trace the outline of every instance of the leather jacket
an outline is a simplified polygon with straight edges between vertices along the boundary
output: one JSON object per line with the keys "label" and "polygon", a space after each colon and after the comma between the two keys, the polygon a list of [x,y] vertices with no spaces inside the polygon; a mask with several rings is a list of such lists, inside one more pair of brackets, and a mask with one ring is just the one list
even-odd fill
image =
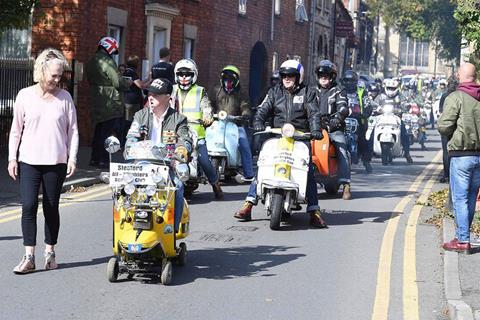
{"label": "leather jacket", "polygon": [[298,130],[306,132],[320,131],[320,115],[315,98],[315,91],[308,88],[301,84],[291,93],[285,89],[280,85],[271,88],[263,101],[259,106],[254,120],[254,124],[264,125],[267,119],[273,116],[273,128],[280,128],[286,123],[290,123]]}
{"label": "leather jacket", "polygon": [[348,102],[345,90],[334,82],[331,88],[328,89],[317,86],[316,91],[316,98],[320,113],[321,123],[322,128],[328,128],[331,116],[338,118],[341,122],[341,126],[337,128],[331,128],[330,132],[341,130],[343,131],[345,127],[345,119],[349,114]]}

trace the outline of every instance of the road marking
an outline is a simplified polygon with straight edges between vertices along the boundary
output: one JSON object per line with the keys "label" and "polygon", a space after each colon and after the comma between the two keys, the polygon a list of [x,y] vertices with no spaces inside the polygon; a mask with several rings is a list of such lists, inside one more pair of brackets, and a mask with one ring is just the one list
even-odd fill
{"label": "road marking", "polygon": [[413,208],[410,214],[405,231],[404,250],[403,273],[403,317],[407,320],[419,320],[419,307],[418,290],[416,274],[416,231],[418,219],[424,203],[428,201],[428,196],[442,167],[439,164],[431,177],[425,186],[421,194]]}
{"label": "road marking", "polygon": [[442,153],[440,150],[429,164],[415,180],[410,187],[408,191],[408,195],[403,198],[395,207],[389,220],[383,238],[380,252],[379,263],[377,274],[377,279],[375,299],[372,316],[372,320],[384,320],[388,319],[388,313],[390,297],[391,261],[392,263],[393,248],[395,236],[400,216],[409,202],[413,198],[411,194],[417,191],[422,181],[433,168],[438,160],[442,157]]}
{"label": "road marking", "polygon": [[[112,193],[109,187],[103,188],[93,190],[87,194],[83,194],[79,196],[72,201],[66,202],[62,202],[59,204],[59,208],[62,208],[76,204],[83,201],[88,200],[105,195]],[[15,214],[6,218],[0,219],[0,224],[15,220],[21,217],[21,208],[5,212],[1,214],[4,216],[8,213],[9,214]],[[37,214],[43,213],[43,209],[39,207]]]}

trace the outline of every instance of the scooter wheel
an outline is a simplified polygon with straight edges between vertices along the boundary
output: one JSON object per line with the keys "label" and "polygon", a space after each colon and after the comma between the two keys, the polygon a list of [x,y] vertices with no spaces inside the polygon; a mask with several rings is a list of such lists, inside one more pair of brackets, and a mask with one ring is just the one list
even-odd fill
{"label": "scooter wheel", "polygon": [[167,261],[163,267],[162,269],[161,276],[160,280],[163,285],[169,285],[171,282],[173,273],[173,269],[171,261]]}
{"label": "scooter wheel", "polygon": [[109,261],[107,265],[107,277],[110,283],[111,281],[112,283],[117,281],[119,272],[119,267],[118,260],[116,257],[112,257]]}
{"label": "scooter wheel", "polygon": [[179,248],[180,248],[177,259],[177,265],[179,266],[183,266],[186,264],[187,258],[187,248],[186,243],[182,242],[181,244],[180,242]]}

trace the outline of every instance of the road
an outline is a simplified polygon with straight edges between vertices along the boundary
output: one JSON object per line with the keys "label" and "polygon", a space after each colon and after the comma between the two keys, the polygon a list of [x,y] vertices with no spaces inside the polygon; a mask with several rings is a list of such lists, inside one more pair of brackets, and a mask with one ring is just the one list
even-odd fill
{"label": "road", "polygon": [[[352,201],[326,196],[323,190],[319,191],[320,206],[327,211],[324,216],[329,225],[328,229],[309,228],[307,214],[293,214],[290,223],[278,231],[271,231],[262,205],[255,207],[252,222],[239,222],[233,218],[233,212],[242,205],[248,186],[231,184],[224,185],[224,201],[214,201],[210,186],[202,186],[191,199],[191,233],[187,240],[188,256],[187,266],[174,268],[173,283],[167,287],[148,279],[138,279],[109,283],[106,276],[106,264],[111,255],[111,199],[107,186],[97,186],[83,193],[64,194],[62,198],[60,238],[56,251],[60,269],[43,272],[42,246],[37,249],[37,272],[20,276],[11,273],[23,253],[19,213],[14,207],[0,213],[0,239],[1,319],[148,319],[170,318],[180,319],[446,319],[439,234],[434,226],[423,223],[418,198],[427,193],[439,171],[439,139],[431,130],[426,151],[412,150],[414,165],[407,165],[404,159],[395,159],[393,166],[381,166],[379,159],[374,159],[374,173],[367,175],[360,166],[353,166]],[[43,218],[39,217],[38,244],[43,243]]]}

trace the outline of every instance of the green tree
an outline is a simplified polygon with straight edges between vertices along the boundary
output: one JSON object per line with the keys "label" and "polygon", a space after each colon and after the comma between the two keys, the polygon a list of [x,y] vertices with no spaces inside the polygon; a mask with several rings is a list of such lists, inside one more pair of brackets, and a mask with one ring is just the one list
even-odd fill
{"label": "green tree", "polygon": [[28,27],[30,23],[32,10],[40,5],[40,0],[0,0],[0,7],[2,8],[0,12],[0,35],[6,30],[11,28],[22,29]]}
{"label": "green tree", "polygon": [[456,20],[460,30],[463,37],[468,43],[472,43],[476,52],[480,54],[480,6],[479,2],[475,2],[471,0],[459,0],[458,6],[455,11],[454,16]]}

